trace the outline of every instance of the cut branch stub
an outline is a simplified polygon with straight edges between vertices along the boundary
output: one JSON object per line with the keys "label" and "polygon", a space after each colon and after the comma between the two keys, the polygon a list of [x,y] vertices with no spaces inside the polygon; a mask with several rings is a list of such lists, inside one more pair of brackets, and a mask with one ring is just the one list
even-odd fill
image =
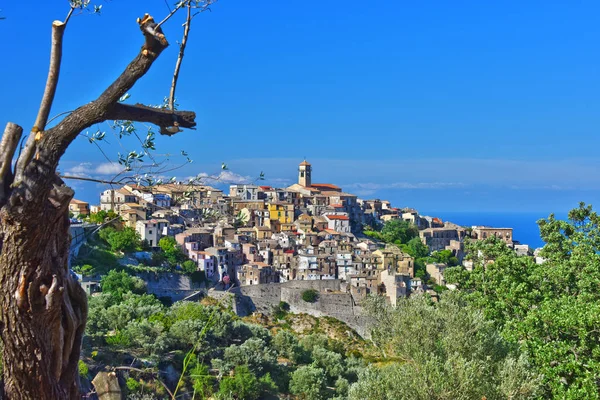
{"label": "cut branch stub", "polygon": [[143,18],[138,18],[138,22],[146,40],[142,51],[143,55],[155,57],[167,47],[168,43],[160,27],[149,14],[145,14]]}

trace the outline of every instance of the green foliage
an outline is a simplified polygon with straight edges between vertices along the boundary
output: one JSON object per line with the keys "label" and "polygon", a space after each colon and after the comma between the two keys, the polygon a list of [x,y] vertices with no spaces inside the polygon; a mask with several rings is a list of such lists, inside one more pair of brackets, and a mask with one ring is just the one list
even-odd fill
{"label": "green foliage", "polygon": [[345,367],[342,355],[332,351],[326,349],[322,347],[317,347],[312,351],[312,356],[314,360],[314,365],[325,370],[326,374],[331,378],[336,378],[342,375],[345,371]]}
{"label": "green foliage", "polygon": [[[83,244],[78,256],[73,262],[75,266],[81,266],[88,265],[92,266],[92,270],[86,270],[87,275],[103,274],[108,272],[111,269],[119,267],[119,264],[116,256],[112,252],[99,247],[92,248],[86,244]],[[80,267],[78,272],[82,272]]]}
{"label": "green foliage", "polygon": [[190,376],[192,383],[194,392],[199,399],[203,400],[208,399],[212,395],[215,379],[209,374],[209,370],[207,366],[202,364],[197,364],[194,368],[190,370]]}
{"label": "green foliage", "polygon": [[135,379],[131,377],[128,377],[126,381],[126,385],[129,392],[133,392],[133,393],[137,392],[141,389],[142,385],[140,382]]}
{"label": "green foliage", "polygon": [[494,239],[478,243],[477,252],[473,254],[474,268],[472,272],[459,268],[451,269],[446,276],[447,282],[456,282],[463,291],[470,302],[483,310],[486,316],[497,324],[506,338],[521,345],[539,372],[543,373],[547,398],[576,399],[600,399],[600,384],[597,378],[600,374],[600,334],[597,328],[600,323],[600,217],[589,206],[582,203],[578,208],[570,211],[566,221],[558,220],[552,215],[538,222],[542,238],[546,243],[541,254],[547,261],[539,266],[529,257],[519,257]]}
{"label": "green foliage", "polygon": [[[451,267],[459,265],[458,259],[453,255],[452,251],[448,250],[440,250],[442,251],[437,251],[431,254],[429,261],[436,263],[443,263]],[[495,239],[498,240],[500,239]]]}
{"label": "green foliage", "polygon": [[310,303],[313,303],[317,301],[319,297],[319,292],[313,289],[308,289],[304,291],[303,291],[301,295],[303,301]]}
{"label": "green foliage", "polygon": [[415,277],[422,278],[420,279],[424,280],[427,274],[426,269],[426,260],[423,258],[416,258],[414,262]]}
{"label": "green foliage", "polygon": [[[193,302],[176,302],[168,308],[152,295],[134,293],[116,289],[120,296],[105,292],[89,298],[89,317],[86,329],[86,341],[102,351],[95,358],[96,362],[106,358],[106,351],[113,356],[115,365],[123,365],[122,355],[127,354],[152,364],[160,363],[161,371],[170,363],[181,372],[182,385],[179,393],[200,399],[216,398],[221,399],[247,398],[256,399],[279,396],[283,393],[289,393],[292,371],[303,365],[311,364],[311,371],[318,371],[311,381],[300,373],[296,378],[296,387],[306,386],[309,391],[303,398],[323,398],[333,394],[334,385],[336,395],[344,397],[349,384],[356,381],[362,365],[353,358],[345,359],[346,349],[342,341],[330,339],[324,334],[306,335],[300,341],[294,333],[280,329],[275,337],[263,326],[242,321],[229,311],[217,306],[209,306]],[[218,371],[218,378],[213,378],[208,369],[209,364]],[[158,391],[157,385],[143,385],[145,394],[147,389]],[[184,370],[180,369],[184,353],[187,365]],[[286,365],[279,364],[277,357],[287,358]],[[120,279],[113,279],[120,282],[127,278],[119,274]],[[283,303],[280,307],[287,310],[287,304]],[[165,395],[156,392],[157,399]],[[332,389],[325,389],[328,384]]]}
{"label": "green foliage", "polygon": [[106,336],[105,340],[108,345],[111,346],[118,348],[124,348],[130,345],[131,343],[131,338],[125,333],[121,331],[117,331],[112,335]]}
{"label": "green foliage", "polygon": [[[290,389],[291,393],[299,396],[299,398],[307,400],[320,400],[325,398],[326,390],[326,375],[324,370],[313,366],[302,366],[291,374]],[[365,399],[370,397],[364,397]]]}
{"label": "green foliage", "polygon": [[158,245],[162,250],[166,260],[170,265],[174,266],[186,260],[185,254],[181,250],[177,245],[176,241],[173,237],[165,236],[159,240]]}
{"label": "green foliage", "polygon": [[117,218],[118,218],[118,214],[117,214],[112,210],[106,211],[102,210],[96,213],[91,213],[89,217],[88,218],[90,222],[94,223],[101,224],[105,222],[113,220]]}
{"label": "green foliage", "polygon": [[89,373],[89,369],[88,367],[83,360],[79,360],[78,363],[78,372],[81,377],[87,377]]}
{"label": "green foliage", "polygon": [[130,227],[126,227],[121,230],[117,230],[112,227],[106,227],[101,229],[99,233],[100,238],[108,244],[113,252],[129,252],[139,250],[141,249],[141,239],[139,233],[134,229]]}
{"label": "green foliage", "polygon": [[381,239],[387,243],[407,244],[410,240],[419,236],[418,228],[414,225],[407,221],[401,220],[391,220],[386,222],[381,231]]}
{"label": "green foliage", "polygon": [[240,365],[235,368],[235,372],[233,377],[226,377],[221,381],[219,391],[217,394],[217,399],[236,399],[255,400],[260,398],[261,392],[261,385],[257,378],[249,369],[247,365]]}
{"label": "green foliage", "polygon": [[145,283],[142,279],[130,275],[123,271],[110,270],[108,274],[102,277],[100,284],[103,292],[111,294],[120,298],[124,293],[131,292],[137,294],[142,294],[146,292],[146,287]]}
{"label": "green foliage", "polygon": [[92,275],[94,271],[94,267],[93,266],[88,264],[85,264],[81,266],[73,266],[73,271],[82,275],[83,276],[87,276]]}
{"label": "green foliage", "polygon": [[272,348],[269,347],[265,341],[259,338],[251,338],[240,345],[233,345],[226,348],[224,354],[224,360],[229,366],[243,365],[247,365],[250,370],[255,374],[261,376],[268,371],[274,368],[277,362],[276,355]]}
{"label": "green foliage", "polygon": [[467,304],[453,293],[447,292],[439,303],[433,303],[425,296],[416,296],[400,301],[396,308],[389,307],[382,298],[371,298],[367,305],[369,312],[377,321],[372,333],[372,339],[388,356],[403,361],[389,363],[384,366],[371,366],[360,373],[359,381],[350,387],[349,399],[464,399],[528,399],[539,394],[541,377],[532,371],[527,358],[500,336],[492,322],[486,320],[482,312]]}
{"label": "green foliage", "polygon": [[439,294],[449,289],[447,287],[442,285],[434,284],[433,286],[433,290],[437,293]]}
{"label": "green foliage", "polygon": [[293,334],[285,330],[281,330],[274,336],[273,341],[273,346],[279,355],[293,361],[293,362],[298,363],[302,362],[306,359],[308,355],[306,351],[300,346],[298,338]]}
{"label": "green foliage", "polygon": [[266,393],[277,393],[278,391],[278,387],[274,380],[271,378],[271,374],[267,372],[264,376],[259,379],[259,381],[260,389],[263,394]]}
{"label": "green foliage", "polygon": [[289,304],[284,301],[280,301],[278,305],[274,306],[273,305],[272,316],[276,319],[284,319],[288,312],[290,307]]}
{"label": "green foliage", "polygon": [[198,271],[199,273],[197,263],[192,260],[187,260],[183,262],[181,266],[183,271],[188,274],[192,274]]}
{"label": "green foliage", "polygon": [[429,249],[426,245],[422,243],[421,239],[417,236],[409,240],[406,244],[401,246],[402,250],[409,255],[414,258],[423,258],[429,256]]}
{"label": "green foliage", "polygon": [[301,346],[307,351],[311,353],[313,352],[315,348],[319,348],[320,347],[329,349],[330,348],[329,344],[329,340],[327,336],[323,334],[315,333],[317,334],[312,334],[304,336],[300,341]]}

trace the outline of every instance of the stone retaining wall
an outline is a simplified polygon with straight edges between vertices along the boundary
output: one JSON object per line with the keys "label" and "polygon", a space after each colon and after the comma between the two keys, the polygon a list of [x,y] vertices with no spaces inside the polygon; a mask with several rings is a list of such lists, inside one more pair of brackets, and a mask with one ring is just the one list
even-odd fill
{"label": "stone retaining wall", "polygon": [[[340,292],[341,280],[316,280],[314,281],[293,281],[278,283],[244,286],[233,288],[229,293],[234,297],[233,308],[237,315],[246,316],[256,312],[267,314],[271,313],[272,309],[282,301],[289,303],[291,313],[304,313],[318,317],[327,316],[335,318],[345,323],[364,337],[369,337],[368,327],[370,322],[370,318],[362,314],[362,308],[356,305],[350,293]],[[319,298],[313,303],[305,302],[302,298],[302,292],[311,289],[319,291]],[[209,295],[218,298],[227,293],[210,290]]]}

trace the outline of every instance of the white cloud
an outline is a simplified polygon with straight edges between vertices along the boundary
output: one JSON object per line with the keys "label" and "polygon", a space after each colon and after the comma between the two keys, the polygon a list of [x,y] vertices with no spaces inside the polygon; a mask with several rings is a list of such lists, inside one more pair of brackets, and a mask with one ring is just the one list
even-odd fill
{"label": "white cloud", "polygon": [[92,164],[88,162],[84,162],[74,166],[65,170],[65,174],[68,175],[79,177],[90,177],[90,173],[92,172]]}
{"label": "white cloud", "polygon": [[209,174],[205,172],[200,173],[195,176],[191,176],[184,178],[184,181],[188,181],[192,179],[196,179],[200,178],[203,183],[208,185],[219,184],[251,184],[256,179],[249,176],[246,176],[227,170],[221,172],[218,174]]}
{"label": "white cloud", "polygon": [[69,175],[80,177],[91,177],[101,175],[116,175],[124,170],[123,166],[119,164],[107,163],[94,164],[90,162],[83,162],[73,166],[69,168],[65,169],[65,173]]}
{"label": "white cloud", "polygon": [[101,175],[116,175],[124,171],[124,167],[121,165],[117,163],[110,163],[106,162],[108,163],[102,163],[96,166],[94,170],[95,173]]}

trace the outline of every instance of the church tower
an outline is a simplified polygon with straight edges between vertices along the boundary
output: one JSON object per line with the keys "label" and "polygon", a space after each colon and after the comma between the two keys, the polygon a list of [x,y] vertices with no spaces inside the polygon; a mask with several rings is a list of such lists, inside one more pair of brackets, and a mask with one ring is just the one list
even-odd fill
{"label": "church tower", "polygon": [[299,173],[298,184],[304,187],[310,187],[311,185],[311,175],[312,169],[311,164],[304,160],[299,166]]}

